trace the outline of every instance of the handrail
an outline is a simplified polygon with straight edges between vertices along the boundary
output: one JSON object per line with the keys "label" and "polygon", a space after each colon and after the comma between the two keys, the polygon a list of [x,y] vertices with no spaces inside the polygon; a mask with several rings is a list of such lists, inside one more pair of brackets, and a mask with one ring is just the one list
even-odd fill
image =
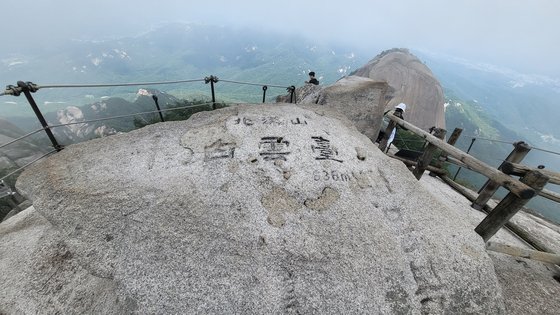
{"label": "handrail", "polygon": [[49,152],[34,160],[23,166],[8,174],[1,178],[0,179],[2,181],[7,178],[21,170],[24,169],[30,165],[43,158],[55,152],[57,152],[57,150],[53,150]]}
{"label": "handrail", "polygon": [[[179,83],[185,83],[192,82],[205,81],[205,79],[193,79],[189,80],[168,81],[160,82],[155,82],[133,83],[127,83],[105,84],[87,84],[65,85],[42,85],[32,84],[35,90],[50,88],[68,88],[101,87],[110,87],[129,86],[152,85],[172,84]],[[14,95],[18,96],[23,91],[23,87],[17,87],[8,85],[5,91],[0,94],[0,96],[7,95]]]}
{"label": "handrail", "polygon": [[[491,196],[500,185],[511,192],[475,227],[475,231],[486,242],[503,227],[508,225],[509,220],[533,197],[538,195],[556,202],[560,202],[560,194],[544,189],[550,178],[539,169],[530,168],[524,169],[513,169],[509,171],[524,175],[519,181],[503,172],[501,167],[495,169],[440,139],[388,112],[387,117],[391,120],[379,145],[383,152],[387,145],[388,134],[398,125],[425,139],[430,145],[441,149],[443,155],[450,154],[456,158],[447,157],[443,159],[486,176],[489,180],[485,186],[485,190],[469,200],[474,200],[472,207],[480,210],[488,206],[486,196]],[[532,148],[523,142],[518,142],[506,160],[512,167],[520,165],[512,163],[520,161]],[[419,180],[418,172],[423,173],[425,169],[419,163],[414,170],[415,177]],[[460,186],[445,176],[439,176],[452,187]],[[430,149],[426,149],[422,158],[431,159],[432,153],[427,153]],[[524,233],[514,232],[526,240]],[[560,175],[552,172],[546,172],[550,175]]]}
{"label": "handrail", "polygon": [[425,131],[387,112],[387,117],[394,121],[399,125],[422,137],[427,141],[437,146],[452,155],[465,164],[468,168],[477,172],[495,181],[505,188],[519,197],[525,199],[530,199],[537,193],[530,187],[517,180],[512,177],[507,175],[483,162],[478,160],[444,141],[439,139]]}
{"label": "handrail", "polygon": [[[216,103],[214,89],[214,83],[220,82],[216,76],[210,76],[202,79],[196,79],[156,82],[127,83],[105,84],[74,84],[52,85],[39,85],[29,82],[18,81],[16,85],[7,85],[5,91],[0,92],[0,96],[8,95],[19,96],[23,93],[34,110],[37,117],[43,126],[42,128],[0,145],[0,149],[44,130],[51,140],[56,151],[62,150],[63,146],[59,145],[56,140],[50,129],[64,126],[82,124],[113,119],[129,117],[148,114],[159,113],[162,118],[162,111],[169,111],[202,106],[213,104],[213,109],[216,109]],[[94,88],[103,87],[133,86],[148,85],[157,85],[183,83],[188,83],[191,82],[200,82],[211,83],[212,102],[172,108],[160,109],[157,101],[157,97],[154,97],[158,110],[103,118],[53,125],[48,124],[44,119],[31,94],[36,92],[40,89],[55,88],[85,88],[90,87]],[[266,94],[267,87],[286,88],[291,94],[292,99],[294,97],[295,86],[284,86],[226,80],[221,81],[230,83],[259,86],[263,86],[263,103],[265,102]],[[20,170],[21,168],[4,177],[10,176]],[[45,155],[30,163],[32,163],[53,152],[50,152]]]}
{"label": "handrail", "polygon": [[159,111],[155,111],[143,112],[131,114],[124,115],[114,116],[103,118],[77,122],[55,125],[49,125],[50,128],[54,128],[61,127],[69,125],[83,124],[84,123],[94,122],[107,120],[119,118],[131,117],[140,115],[157,113],[161,111],[171,111],[180,109],[196,107],[208,105],[212,105],[211,101],[210,103],[205,103],[194,105],[180,107],[167,109],[162,109]]}
{"label": "handrail", "polygon": [[289,88],[288,86],[284,86],[272,85],[256,83],[250,83],[237,81],[225,80],[219,80],[222,82],[234,83],[239,84],[251,85],[262,86],[272,87],[283,88]]}
{"label": "handrail", "polygon": [[37,130],[22,136],[18,138],[1,145],[0,144],[0,149],[11,144],[21,140],[32,135],[44,130],[46,129],[44,128],[39,128],[41,129],[37,129]]}

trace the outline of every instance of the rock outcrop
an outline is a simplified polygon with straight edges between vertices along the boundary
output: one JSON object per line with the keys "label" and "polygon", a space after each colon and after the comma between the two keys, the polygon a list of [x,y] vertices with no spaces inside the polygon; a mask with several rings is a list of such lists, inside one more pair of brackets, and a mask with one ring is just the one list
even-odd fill
{"label": "rock outcrop", "polygon": [[108,127],[104,121],[94,121],[103,118],[117,116],[136,112],[151,111],[157,110],[152,96],[157,96],[161,108],[165,108],[165,105],[174,104],[180,100],[165,92],[158,91],[154,89],[139,89],[133,103],[117,98],[103,100],[90,105],[86,105],[81,107],[71,106],[56,112],[56,116],[49,117],[51,120],[56,119],[55,124],[68,125],[51,130],[59,140],[66,138],[73,143],[84,141],[96,137],[104,137],[114,135],[119,132],[113,127]]}
{"label": "rock outcrop", "polygon": [[389,87],[386,97],[387,102],[386,109],[392,109],[401,102],[407,105],[406,112],[404,116],[406,120],[422,129],[427,130],[433,126],[445,129],[444,99],[442,86],[428,67],[424,64],[415,56],[409,53],[408,49],[393,49],[381,53],[355,72],[354,76],[366,77],[376,81],[383,81],[388,83]]}
{"label": "rock outcrop", "polygon": [[[78,123],[85,120],[83,113],[78,107],[72,106],[68,106],[66,109],[57,111],[57,117],[58,123],[63,124],[69,124],[63,127],[60,131],[56,130],[59,134],[61,133],[70,139],[75,140],[78,138],[83,139],[90,135],[96,128],[96,124]],[[110,134],[104,135],[106,136]]]}
{"label": "rock outcrop", "polygon": [[[370,140],[375,141],[378,134],[385,106],[385,101],[384,97],[387,91],[387,84],[384,82],[374,81],[370,79],[353,76],[343,78],[331,85],[326,87],[308,84],[298,88],[295,92],[296,104],[315,104],[324,105],[336,109],[352,121],[360,132],[367,136]],[[276,102],[282,102],[289,103],[291,99],[291,94],[277,96]]]}
{"label": "rock outcrop", "polygon": [[[132,132],[73,145],[22,173],[15,187],[32,201],[38,213],[26,212],[0,224],[0,281],[10,284],[0,292],[0,311],[9,314],[36,312],[44,307],[53,313],[216,314],[338,314],[361,313],[396,314],[504,314],[502,295],[492,264],[480,239],[459,215],[437,201],[416,180],[401,162],[386,157],[339,112],[320,105],[267,104],[238,106],[196,114],[187,121],[159,123]],[[17,271],[23,258],[26,272]]]}
{"label": "rock outcrop", "polygon": [[290,92],[286,95],[279,95],[275,98],[277,103],[285,103],[308,104],[317,104],[317,102],[321,93],[325,87],[321,85],[305,84],[295,90],[293,97]]}

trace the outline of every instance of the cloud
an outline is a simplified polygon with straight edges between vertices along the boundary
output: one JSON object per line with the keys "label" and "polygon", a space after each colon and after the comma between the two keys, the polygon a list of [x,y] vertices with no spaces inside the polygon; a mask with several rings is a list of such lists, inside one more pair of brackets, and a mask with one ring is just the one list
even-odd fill
{"label": "cloud", "polygon": [[119,36],[136,34],[162,22],[182,21],[224,25],[234,27],[247,27],[302,35],[315,40],[360,47],[373,57],[382,50],[394,47],[420,48],[479,60],[485,62],[498,62],[521,71],[538,72],[545,74],[560,73],[560,63],[555,61],[560,52],[560,41],[556,32],[560,27],[560,20],[553,15],[560,10],[560,2],[553,0],[492,0],[451,1],[445,0],[411,1],[399,0],[375,2],[367,0],[343,1],[301,1],[289,0],[264,2],[255,0],[237,1],[221,0],[188,2],[164,0],[156,1],[126,1],[102,0],[87,2],[64,0],[52,1],[30,0],[11,8],[12,12],[3,15],[0,25],[7,35],[4,44],[9,47],[31,46],[63,38],[91,38],[115,35]]}

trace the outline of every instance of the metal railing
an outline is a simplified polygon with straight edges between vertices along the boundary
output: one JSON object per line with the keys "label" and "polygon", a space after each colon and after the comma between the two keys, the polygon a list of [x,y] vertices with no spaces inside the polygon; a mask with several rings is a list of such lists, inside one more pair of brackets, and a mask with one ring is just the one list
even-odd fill
{"label": "metal railing", "polygon": [[[436,167],[432,167],[432,173],[441,177],[445,182],[459,190],[466,196],[473,201],[472,207],[479,210],[487,209],[489,200],[500,186],[510,191],[474,230],[487,242],[499,229],[506,226],[512,230],[509,220],[533,197],[539,195],[556,202],[560,202],[560,195],[543,189],[549,182],[553,184],[560,184],[560,174],[553,172],[544,172],[541,167],[536,168],[524,167],[518,164],[532,148],[523,142],[514,143],[514,149],[501,165],[496,169],[458,149],[454,145],[463,129],[456,128],[448,142],[444,142],[445,129],[435,128],[437,132],[433,135],[391,114],[386,115],[391,120],[379,145],[380,149],[384,152],[387,147],[388,138],[394,128],[398,125],[425,139],[429,144],[418,161],[402,161],[409,165],[415,166],[413,172],[419,180],[426,169],[430,169],[429,163],[432,159],[436,148],[442,149]],[[488,180],[478,194],[467,192],[445,176],[445,172],[437,172],[444,170],[439,169],[444,161],[469,169],[485,176]],[[537,249],[546,252],[552,252],[547,246],[535,240],[519,229],[515,233]],[[509,175],[522,176],[518,181]],[[505,172],[501,169],[507,164],[509,171]],[[560,259],[557,254],[554,259]]]}
{"label": "metal railing", "polygon": [[[65,126],[95,122],[113,119],[130,117],[148,114],[153,114],[158,113],[161,121],[164,122],[163,112],[203,106],[212,105],[212,110],[216,109],[216,103],[215,84],[219,82],[224,82],[245,85],[262,86],[263,96],[263,104],[266,100],[266,92],[269,87],[286,89],[290,95],[290,102],[295,102],[295,86],[285,86],[225,80],[220,80],[215,76],[211,75],[202,79],[155,82],[131,83],[109,84],[86,84],[64,85],[38,85],[31,82],[18,81],[16,85],[7,85],[4,92],[0,92],[0,96],[10,95],[18,97],[23,93],[41,124],[42,128],[38,129],[6,143],[0,144],[0,149],[22,140],[37,133],[44,131],[49,139],[54,149],[31,162],[23,166],[0,178],[0,182],[41,159],[55,152],[58,152],[64,149],[63,145],[59,144],[51,129]],[[201,82],[210,83],[212,101],[207,103],[169,108],[164,109],[160,108],[157,95],[151,95],[157,110],[109,117],[55,125],[50,124],[47,122],[32,95],[41,89],[70,88],[90,88],[111,87],[134,86],[160,85],[184,83],[190,83],[192,82]]]}

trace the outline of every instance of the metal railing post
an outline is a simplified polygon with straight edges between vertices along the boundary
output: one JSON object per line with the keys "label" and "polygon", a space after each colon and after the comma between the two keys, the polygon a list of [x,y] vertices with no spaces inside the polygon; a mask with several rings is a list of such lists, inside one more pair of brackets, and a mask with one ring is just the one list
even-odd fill
{"label": "metal railing post", "polygon": [[265,99],[266,95],[267,86],[264,86],[262,87],[263,91],[263,103],[265,103]]}
{"label": "metal railing post", "polygon": [[58,143],[42,114],[32,96],[31,97],[31,92],[35,92],[36,90],[34,86],[30,81],[26,83],[22,81],[18,81],[17,84],[22,90],[36,115],[48,136],[53,146],[57,151],[61,151],[63,148],[63,146],[58,144]]}
{"label": "metal railing post", "polygon": [[155,102],[160,118],[163,123],[164,121],[164,119],[159,106],[158,99],[157,95],[152,95],[152,97]]}
{"label": "metal railing post", "polygon": [[206,77],[205,80],[205,82],[206,84],[210,82],[211,84],[212,101],[213,105],[213,110],[217,109],[216,108],[216,104],[214,87],[214,83],[216,83],[218,82],[218,78],[212,75],[210,77]]}
{"label": "metal railing post", "polygon": [[290,92],[290,103],[298,103],[296,99],[295,102],[294,101],[295,97],[294,99],[295,90],[295,86],[291,85],[293,86],[288,87],[288,89]]}
{"label": "metal railing post", "polygon": [[[470,145],[467,151],[466,150],[467,155],[470,151],[476,139],[474,138],[473,137]],[[461,169],[461,167],[459,167],[453,179],[453,181],[455,181],[458,174]]]}

